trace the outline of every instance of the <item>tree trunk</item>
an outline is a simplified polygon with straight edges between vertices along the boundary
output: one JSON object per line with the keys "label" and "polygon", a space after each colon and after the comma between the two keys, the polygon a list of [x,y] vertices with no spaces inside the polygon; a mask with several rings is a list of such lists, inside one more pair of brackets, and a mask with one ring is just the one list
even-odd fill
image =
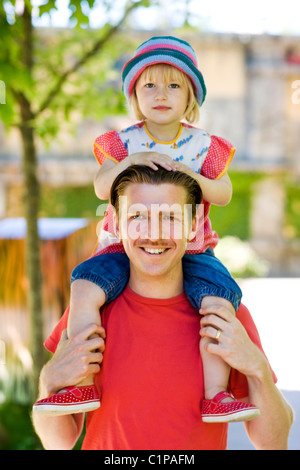
{"label": "tree trunk", "polygon": [[[28,298],[28,308],[30,316],[31,338],[30,343],[33,362],[33,392],[36,397],[39,373],[44,363],[43,332],[42,289],[42,280],[40,262],[40,243],[38,233],[39,198],[40,190],[36,157],[34,122],[39,114],[43,112],[51,103],[69,77],[79,69],[92,57],[102,49],[104,45],[121,26],[130,12],[138,6],[142,5],[143,1],[129,3],[123,17],[117,25],[111,27],[104,36],[97,40],[91,49],[87,51],[79,61],[59,77],[57,84],[50,91],[34,114],[30,101],[26,98],[26,94],[16,89],[13,92],[20,109],[20,122],[19,127],[21,134],[23,150],[24,201],[25,218],[27,222],[26,255],[27,274],[29,283]],[[32,73],[34,53],[33,46],[33,28],[31,14],[31,1],[23,1],[24,11],[19,15],[22,31],[20,38],[22,55],[20,61],[31,77]],[[32,78],[32,86],[34,86],[34,82]]]}
{"label": "tree trunk", "polygon": [[[23,151],[24,198],[24,209],[27,225],[26,248],[26,265],[29,284],[28,297],[28,308],[30,319],[30,344],[33,363],[33,393],[36,397],[39,373],[44,363],[45,355],[43,345],[43,326],[42,303],[42,280],[40,264],[40,242],[38,232],[38,221],[40,188],[37,173],[36,152],[34,138],[34,131],[30,124],[23,120],[23,125],[20,130],[22,139]],[[29,103],[25,101],[22,107],[22,114],[26,113],[30,113]]]}
{"label": "tree trunk", "polygon": [[[31,108],[30,103],[23,93],[18,93],[17,99],[19,104],[21,120],[20,129],[22,141],[23,153],[24,199],[24,209],[27,225],[26,248],[26,263],[27,275],[29,283],[28,298],[28,308],[30,319],[30,345],[33,364],[33,370],[32,391],[35,399],[37,394],[39,373],[44,363],[45,354],[43,346],[43,323],[42,300],[42,280],[40,262],[40,242],[38,232],[38,223],[39,205],[40,187],[37,174],[37,161],[34,134],[33,120],[34,118]],[[31,13],[26,3],[22,17],[24,34],[23,37],[23,54],[22,61],[27,70],[31,72],[33,61],[33,39],[31,17]]]}

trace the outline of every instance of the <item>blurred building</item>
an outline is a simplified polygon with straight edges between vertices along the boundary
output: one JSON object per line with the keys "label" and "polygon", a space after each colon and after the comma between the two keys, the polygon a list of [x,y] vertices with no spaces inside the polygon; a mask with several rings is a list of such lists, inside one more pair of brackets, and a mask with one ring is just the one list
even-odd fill
{"label": "blurred building", "polygon": [[215,133],[226,136],[237,146],[236,163],[246,163],[253,169],[267,169],[278,167],[289,169],[300,176],[300,95],[294,87],[300,88],[300,38],[272,36],[233,36],[216,35],[206,37],[194,43],[202,70],[207,83],[207,104],[203,109],[206,128]]}
{"label": "blurred building", "polygon": [[[247,36],[227,34],[196,34],[192,32],[181,36],[191,43],[197,54],[199,67],[203,74],[207,85],[207,97],[205,103],[201,109],[200,126],[211,132],[225,137],[232,141],[237,148],[235,163],[246,163],[255,169],[279,167],[288,168],[300,175],[300,37],[260,35]],[[102,123],[79,120],[77,135],[64,135],[64,139],[55,139],[55,143],[48,149],[40,148],[39,155],[47,157],[65,157],[92,158],[91,142],[103,130],[116,126],[120,120],[122,126],[126,120],[114,118]],[[10,161],[20,158],[20,148],[18,135],[13,131],[7,137],[0,126],[0,160]],[[156,32],[132,33],[138,44]],[[116,66],[121,69],[123,63],[121,59]]]}
{"label": "blurred building", "polygon": [[[45,324],[45,338],[50,333],[69,303],[71,273],[75,266],[91,255],[95,246],[96,234],[96,223],[90,223],[87,219],[79,218],[58,219],[54,218],[41,218],[38,225],[41,247],[41,268],[43,280],[43,308]],[[1,339],[8,343],[16,341],[20,343],[21,339],[27,345],[30,336],[27,312],[27,298],[28,284],[25,266],[25,253],[26,221],[22,218],[8,218],[0,221],[0,276],[1,280],[0,289],[0,325]]]}
{"label": "blurred building", "polygon": [[[272,180],[257,186],[251,217],[252,231],[251,235],[253,244],[260,254],[270,260],[273,274],[300,275],[300,240],[286,240],[283,231],[285,195],[278,181],[272,178],[283,171],[288,172],[296,182],[300,182],[300,37],[262,35],[198,34],[192,31],[181,36],[192,44],[197,54],[199,67],[203,74],[207,85],[207,98],[201,109],[199,126],[205,128],[208,132],[225,137],[235,145],[238,150],[231,167],[244,171],[265,171],[270,175]],[[89,119],[79,120],[76,135],[60,135],[49,149],[39,148],[40,163],[39,168],[40,180],[48,184],[66,184],[79,185],[91,182],[98,167],[92,153],[92,144],[96,136],[108,130],[121,128],[131,123],[133,118],[126,116],[108,116],[104,122],[96,122]],[[0,126],[0,217],[5,216],[5,196],[7,187],[21,180],[21,150],[18,133],[13,130],[8,136]],[[154,35],[173,32],[133,32],[132,37],[138,44]],[[117,62],[116,67],[121,68],[127,57]],[[276,188],[275,193],[269,193],[270,188]],[[68,164],[72,158],[72,165]]]}

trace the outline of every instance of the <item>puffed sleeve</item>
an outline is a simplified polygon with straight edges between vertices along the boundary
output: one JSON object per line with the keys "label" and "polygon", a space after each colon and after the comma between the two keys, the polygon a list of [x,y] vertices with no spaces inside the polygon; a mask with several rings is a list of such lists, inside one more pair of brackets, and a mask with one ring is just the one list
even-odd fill
{"label": "puffed sleeve", "polygon": [[227,170],[231,162],[236,150],[231,143],[223,138],[212,135],[211,138],[211,143],[206,157],[202,165],[201,170],[201,174],[207,178],[212,179],[219,179]]}
{"label": "puffed sleeve", "polygon": [[121,161],[128,156],[127,150],[126,149],[117,132],[115,131],[111,131],[101,135],[95,139],[93,150],[96,158],[101,166],[107,157],[116,163]]}

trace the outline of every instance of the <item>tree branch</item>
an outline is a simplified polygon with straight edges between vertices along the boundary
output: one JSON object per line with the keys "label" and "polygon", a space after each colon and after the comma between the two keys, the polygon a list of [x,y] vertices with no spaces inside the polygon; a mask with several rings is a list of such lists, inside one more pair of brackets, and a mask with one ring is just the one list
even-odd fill
{"label": "tree branch", "polygon": [[48,94],[44,100],[41,104],[39,108],[34,114],[35,118],[40,114],[46,109],[47,109],[53,100],[60,91],[63,85],[67,80],[70,76],[87,63],[89,59],[93,57],[105,44],[122,25],[128,16],[132,11],[143,3],[143,0],[140,2],[135,2],[137,3],[130,2],[130,5],[126,8],[123,16],[120,21],[116,25],[111,27],[102,38],[98,39],[94,44],[92,48],[88,51],[71,67],[62,74],[59,78],[56,84]]}

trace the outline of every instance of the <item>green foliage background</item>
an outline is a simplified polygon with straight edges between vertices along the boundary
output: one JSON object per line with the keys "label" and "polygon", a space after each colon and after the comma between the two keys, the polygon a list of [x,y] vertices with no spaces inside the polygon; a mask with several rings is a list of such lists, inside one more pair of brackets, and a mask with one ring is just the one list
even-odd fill
{"label": "green foliage background", "polygon": [[[247,173],[238,171],[230,171],[230,176],[233,186],[233,196],[231,202],[225,207],[211,206],[210,216],[214,230],[218,232],[219,236],[223,237],[231,235],[236,236],[242,240],[248,240],[250,236],[250,220],[251,202],[255,183],[269,175],[256,172],[251,172]],[[91,185],[73,188],[73,187],[55,187],[43,186],[42,191],[41,216],[46,217],[80,217],[95,218],[97,208],[101,201],[95,196],[93,185]],[[293,180],[290,176],[283,174],[279,177],[284,186],[286,194],[286,205],[285,218],[286,236],[293,238],[300,238],[300,191],[299,184]]]}

